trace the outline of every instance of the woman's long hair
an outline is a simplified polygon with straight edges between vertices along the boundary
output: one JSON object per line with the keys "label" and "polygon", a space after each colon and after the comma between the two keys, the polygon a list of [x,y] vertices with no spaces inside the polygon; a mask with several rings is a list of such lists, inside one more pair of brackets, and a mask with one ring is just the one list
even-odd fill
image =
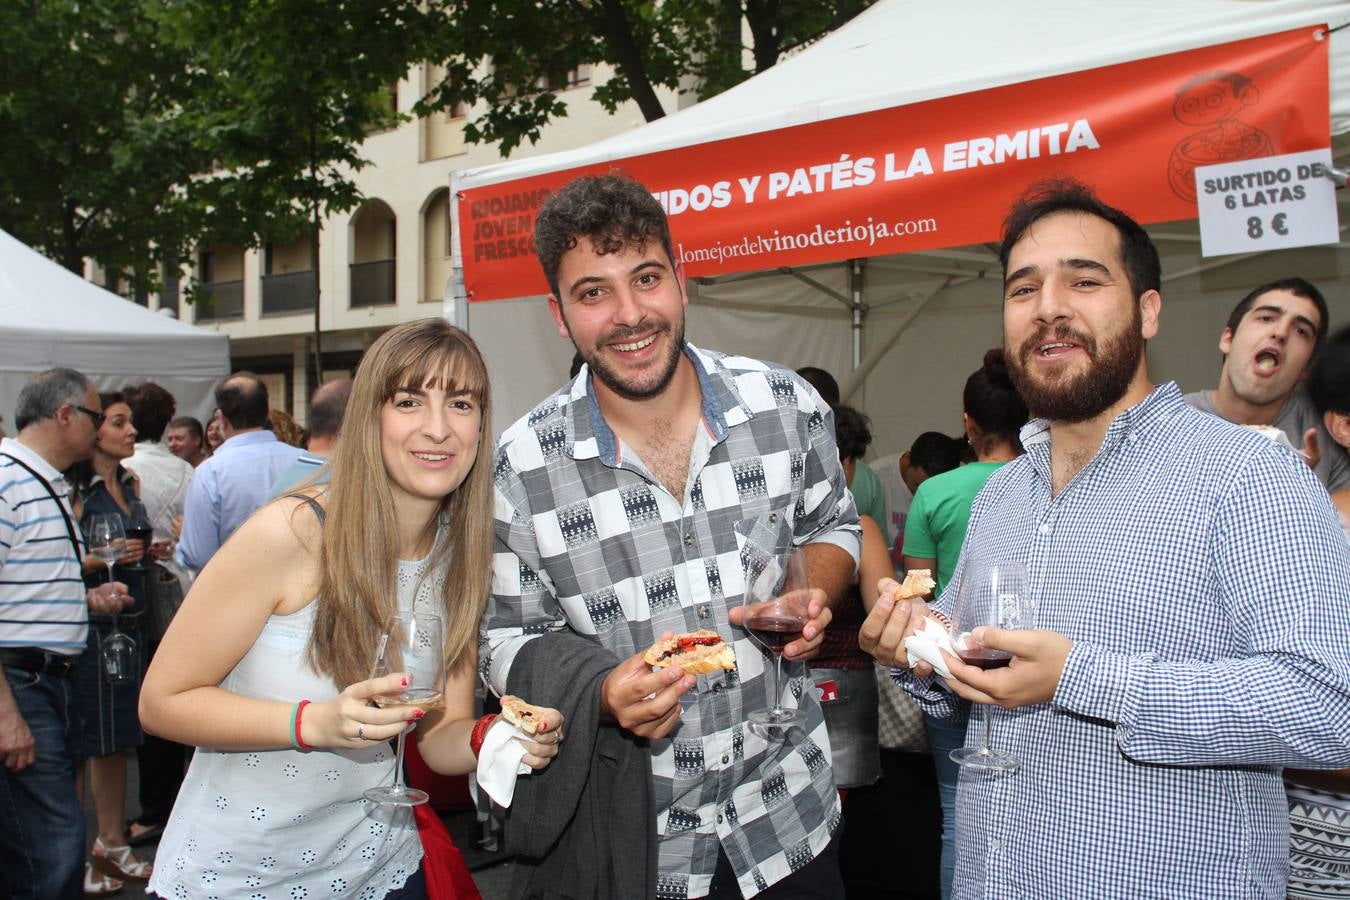
{"label": "woman's long hair", "polygon": [[331,471],[319,560],[320,575],[316,614],[307,653],[311,666],[343,686],[369,678],[378,637],[388,626],[397,608],[397,529],[393,496],[382,455],[380,421],[384,406],[400,387],[431,386],[469,393],[482,409],[478,454],[463,482],[443,500],[439,514],[426,526],[434,534],[441,519],[447,525],[435,539],[427,571],[433,573],[448,560],[440,611],[446,625],[446,664],[451,670],[472,661],[490,583],[493,530],[492,452],[481,443],[491,439],[490,390],[485,362],[468,334],[437,317],[402,324],[385,333],[367,350],[356,373],[339,440],[327,465]]}

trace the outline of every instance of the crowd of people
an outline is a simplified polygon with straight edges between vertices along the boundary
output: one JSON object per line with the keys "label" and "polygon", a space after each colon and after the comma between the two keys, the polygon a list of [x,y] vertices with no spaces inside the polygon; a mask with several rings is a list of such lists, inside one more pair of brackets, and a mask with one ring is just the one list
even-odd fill
{"label": "crowd of people", "polygon": [[[0,862],[4,896],[56,899],[114,893],[138,879],[154,897],[475,897],[467,877],[447,888],[420,815],[363,796],[396,777],[391,740],[410,733],[433,772],[474,773],[493,719],[478,709],[477,684],[537,706],[504,836],[516,860],[513,897],[1345,897],[1350,881],[1350,329],[1331,334],[1327,303],[1315,285],[1293,276],[1258,287],[1239,302],[1219,337],[1219,386],[1189,395],[1150,379],[1144,347],[1160,330],[1161,272],[1157,250],[1139,225],[1074,182],[1034,185],[1009,214],[1002,246],[1004,343],[974,360],[960,400],[962,435],[924,432],[904,452],[869,463],[871,423],[821,368],[798,369],[691,345],[683,334],[687,296],[663,209],[642,184],[612,174],[574,180],[543,203],[533,231],[553,323],[578,352],[570,380],[503,432],[494,449],[488,368],[470,336],[438,318],[398,325],[373,342],[353,375],[317,389],[302,432],[246,371],[223,380],[208,424],[176,415],[174,397],[153,382],[100,392],[81,372],[53,368],[25,386],[0,447]],[[1022,564],[1035,608],[1033,628],[983,627],[949,637],[1012,662],[985,669],[949,652],[920,660],[916,640],[949,628],[960,597],[989,560]],[[746,628],[747,569],[795,550],[805,558],[811,586],[801,629],[780,648],[785,680],[773,679],[774,656]],[[374,667],[400,621],[416,615],[443,622],[444,679],[424,703],[392,704],[413,675]],[[655,641],[712,632],[734,651],[734,665],[694,671],[649,662]],[[986,736],[1019,760],[1011,772],[960,769],[951,753],[974,741],[972,703],[990,708]],[[750,715],[778,703],[799,711],[800,725],[766,728]],[[102,516],[121,523],[114,554],[93,537]],[[139,817],[128,819],[128,765],[139,765]],[[130,677],[106,661],[117,641],[130,642]],[[97,834],[85,835],[82,795],[94,807]],[[931,593],[909,588],[917,571],[931,573]],[[158,841],[153,866],[138,849]]]}

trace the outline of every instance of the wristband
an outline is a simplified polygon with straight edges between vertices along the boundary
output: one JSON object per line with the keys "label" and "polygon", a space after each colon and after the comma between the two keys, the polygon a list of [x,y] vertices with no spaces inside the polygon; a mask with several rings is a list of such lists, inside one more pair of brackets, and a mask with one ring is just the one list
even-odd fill
{"label": "wristband", "polygon": [[293,711],[291,721],[291,741],[295,749],[305,752],[313,750],[312,746],[305,743],[301,735],[303,709],[310,704],[310,700],[301,700],[296,705]]}
{"label": "wristband", "polygon": [[487,733],[497,716],[496,714],[488,714],[478,719],[471,732],[469,743],[472,754],[477,758],[479,755]]}

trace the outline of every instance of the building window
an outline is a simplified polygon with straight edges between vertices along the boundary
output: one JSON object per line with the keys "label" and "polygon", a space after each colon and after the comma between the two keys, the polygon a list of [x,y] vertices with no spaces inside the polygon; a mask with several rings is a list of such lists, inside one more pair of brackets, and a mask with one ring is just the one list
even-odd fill
{"label": "building window", "polygon": [[396,218],[391,208],[381,200],[371,200],[362,206],[352,218],[352,237],[353,259],[349,266],[350,288],[350,304],[352,308],[388,305],[396,303]]}

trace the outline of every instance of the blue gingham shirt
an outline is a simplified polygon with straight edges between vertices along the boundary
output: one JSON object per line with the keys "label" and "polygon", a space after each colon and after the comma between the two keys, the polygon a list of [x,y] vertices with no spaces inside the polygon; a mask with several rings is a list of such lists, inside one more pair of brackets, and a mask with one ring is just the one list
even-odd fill
{"label": "blue gingham shirt", "polygon": [[746,564],[789,543],[829,542],[857,557],[861,541],[858,520],[839,464],[831,413],[796,374],[771,364],[686,347],[702,391],[702,420],[695,439],[685,497],[677,500],[604,422],[585,371],[503,434],[496,455],[496,547],[492,593],[485,619],[480,666],[498,692],[504,692],[510,664],[521,644],[547,630],[565,627],[594,639],[623,659],[642,651],[664,631],[717,630],[736,652],[737,669],[698,677],[696,687],[682,697],[681,721],[671,735],[652,744],[659,851],[658,897],[699,897],[707,894],[721,846],[724,850],[747,897],[809,863],[826,845],[841,821],[822,712],[801,665],[785,664],[784,704],[804,709],[807,723],[787,741],[766,741],[745,728],[748,712],[769,706],[767,658],[742,630],[729,626],[728,611],[741,603]]}
{"label": "blue gingham shirt", "polygon": [[[1325,490],[1296,454],[1257,434],[1191,409],[1168,383],[1114,420],[1096,457],[1055,497],[1050,490],[1050,431],[1045,421],[1032,421],[1021,434],[1027,453],[993,475],[974,503],[961,562],[937,607],[951,613],[967,557],[1026,561],[1039,626],[1063,634],[1074,644],[1051,702],[1012,710],[993,708],[993,745],[1021,758],[1019,770],[999,777],[962,773],[957,796],[956,898],[1283,898],[1288,864],[1288,818],[1280,768],[1350,766],[1350,554]],[[937,681],[895,673],[931,712],[950,712],[953,699]],[[969,741],[977,740],[979,717],[973,717]]]}

